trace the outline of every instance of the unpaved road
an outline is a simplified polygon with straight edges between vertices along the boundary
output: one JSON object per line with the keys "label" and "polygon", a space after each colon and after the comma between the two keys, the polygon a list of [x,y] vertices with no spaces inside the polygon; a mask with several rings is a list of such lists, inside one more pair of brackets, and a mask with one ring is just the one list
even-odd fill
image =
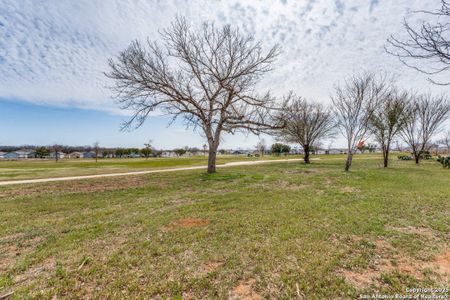
{"label": "unpaved road", "polygon": [[[35,183],[39,183],[61,181],[78,180],[95,178],[110,177],[124,176],[146,174],[159,173],[180,171],[189,170],[206,169],[206,166],[193,166],[191,167],[185,167],[162,169],[158,169],[142,171],[127,172],[121,173],[100,174],[94,175],[86,175],[66,177],[43,178],[41,179],[31,179],[8,181],[0,181],[0,186],[13,185]],[[254,165],[268,163],[284,162],[299,161],[303,161],[302,157],[297,159],[284,159],[264,160],[244,162],[233,162],[222,164],[215,166],[218,168],[223,168],[236,166],[249,165]]]}

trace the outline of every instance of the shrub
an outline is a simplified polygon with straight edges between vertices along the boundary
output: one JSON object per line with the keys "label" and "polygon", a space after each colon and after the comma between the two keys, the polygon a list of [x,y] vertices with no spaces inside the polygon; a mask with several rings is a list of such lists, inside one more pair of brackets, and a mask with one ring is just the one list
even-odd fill
{"label": "shrub", "polygon": [[423,159],[428,160],[432,159],[432,156],[430,152],[428,151],[420,151],[419,154],[420,159]]}
{"label": "shrub", "polygon": [[399,155],[398,158],[400,160],[412,160],[412,157],[408,155]]}
{"label": "shrub", "polygon": [[437,160],[440,164],[441,163],[444,168],[450,168],[450,156],[445,157],[443,156],[439,156]]}

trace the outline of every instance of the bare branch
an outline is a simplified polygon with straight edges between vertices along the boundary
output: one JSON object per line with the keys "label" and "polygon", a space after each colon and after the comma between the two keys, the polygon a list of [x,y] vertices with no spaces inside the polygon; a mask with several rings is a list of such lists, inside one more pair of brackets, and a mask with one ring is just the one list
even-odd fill
{"label": "bare branch", "polygon": [[193,30],[183,18],[177,18],[170,27],[160,32],[164,43],[160,45],[149,41],[143,44],[136,40],[115,58],[109,61],[110,71],[105,75],[115,82],[111,88],[121,108],[131,111],[132,115],[128,121],[124,123],[124,128],[139,127],[144,123],[150,113],[157,109],[163,113],[173,117],[173,121],[178,118],[182,118],[188,127],[201,128],[208,141],[211,160],[207,170],[215,171],[215,156],[222,132],[234,133],[238,131],[245,131],[255,133],[265,132],[281,126],[274,117],[277,107],[275,99],[268,93],[258,94],[254,92],[254,88],[264,74],[270,71],[271,67],[279,52],[278,45],[265,52],[260,41],[254,41],[252,36],[242,35],[239,30],[227,25],[219,29],[212,23],[204,23],[199,30]]}
{"label": "bare branch", "polygon": [[[390,54],[399,58],[399,60],[407,66],[425,74],[430,75],[446,74],[450,69],[450,42],[449,38],[450,24],[450,5],[446,0],[441,0],[442,5],[440,9],[436,11],[416,11],[415,14],[428,14],[436,17],[435,23],[423,22],[420,28],[416,29],[412,27],[408,21],[404,18],[403,26],[408,36],[406,40],[401,40],[391,35],[387,40],[388,44],[385,50]],[[449,85],[450,82],[442,82],[429,78],[430,82],[440,85]]]}
{"label": "bare branch", "polygon": [[279,116],[280,119],[285,120],[285,126],[278,132],[278,136],[289,143],[298,143],[303,147],[304,153],[304,159],[305,163],[310,163],[309,157],[311,148],[315,145],[322,139],[331,137],[335,134],[334,127],[335,129],[334,117],[330,109],[320,104],[308,102],[302,98],[291,94],[285,102],[282,110]]}

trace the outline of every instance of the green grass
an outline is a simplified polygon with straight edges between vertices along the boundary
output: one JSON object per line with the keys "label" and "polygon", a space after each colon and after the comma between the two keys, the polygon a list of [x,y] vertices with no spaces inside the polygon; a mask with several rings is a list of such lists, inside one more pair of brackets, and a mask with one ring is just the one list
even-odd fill
{"label": "green grass", "polygon": [[217,174],[209,175],[200,170],[126,177],[5,187],[0,187],[0,295],[13,290],[15,298],[98,298],[220,298],[255,296],[282,299],[355,299],[362,293],[404,293],[406,287],[436,287],[448,285],[448,278],[435,267],[443,262],[448,264],[450,195],[449,183],[450,172],[435,162],[425,162],[418,166],[409,161],[392,161],[392,168],[381,169],[381,159],[373,156],[358,156],[350,173],[343,172],[343,156],[315,161],[309,166],[296,162],[219,169]]}
{"label": "green grass", "polygon": [[[204,156],[194,156],[192,157],[168,158],[151,158],[147,159],[143,158],[135,159],[100,159],[96,163],[94,159],[62,159],[57,162],[53,160],[41,160],[37,159],[9,161],[5,160],[0,160],[0,181],[42,178],[100,174],[125,172],[167,168],[206,165],[208,159]],[[217,159],[218,164],[236,161],[249,161],[273,159],[283,159],[287,157],[283,156],[248,157],[243,155],[219,155]],[[297,158],[300,156],[289,156],[289,158]]]}

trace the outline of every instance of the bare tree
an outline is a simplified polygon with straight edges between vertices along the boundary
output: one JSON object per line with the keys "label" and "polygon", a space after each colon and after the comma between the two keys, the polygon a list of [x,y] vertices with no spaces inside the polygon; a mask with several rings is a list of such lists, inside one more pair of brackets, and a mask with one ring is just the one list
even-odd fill
{"label": "bare tree", "polygon": [[194,31],[183,18],[177,18],[171,27],[161,32],[163,42],[162,46],[150,41],[146,43],[135,41],[115,58],[108,61],[111,71],[105,75],[114,80],[115,84],[112,88],[122,108],[132,111],[132,118],[125,123],[123,128],[129,128],[133,123],[137,128],[144,122],[150,113],[156,109],[174,117],[173,121],[179,117],[183,118],[187,126],[201,129],[207,140],[209,148],[208,165],[208,174],[216,171],[216,156],[222,133],[233,133],[243,131],[258,133],[278,127],[274,122],[273,114],[276,102],[269,92],[262,94],[255,93],[255,86],[264,74],[271,70],[271,66],[279,52],[277,45],[264,53],[260,40],[256,42],[252,36],[244,36],[238,30],[228,26],[220,28],[211,23],[204,23],[200,30]]}
{"label": "bare tree", "polygon": [[379,106],[375,108],[375,111],[369,119],[369,128],[375,139],[381,146],[383,154],[383,163],[384,167],[388,167],[390,149],[392,140],[401,132],[399,131],[405,127],[410,111],[410,107],[409,103],[410,97],[408,93],[404,91],[399,91],[392,86],[391,88],[380,101]]}
{"label": "bare tree", "polygon": [[[418,11],[414,14],[423,14],[435,16],[437,20],[433,23],[425,21],[420,25],[420,28],[416,28],[409,22],[405,19],[403,25],[408,36],[407,40],[402,40],[393,36],[388,39],[388,47],[385,48],[387,52],[397,57],[406,65],[428,75],[446,74],[450,69],[450,38],[449,34],[450,28],[450,2],[442,0],[440,9],[433,11]],[[432,82],[441,85],[450,85],[450,82],[438,82],[430,78],[428,79]]]}
{"label": "bare tree", "polygon": [[98,158],[100,150],[99,146],[99,142],[97,140],[95,143],[94,141],[93,147],[95,155],[95,159],[96,163],[98,162]]}
{"label": "bare tree", "polygon": [[450,151],[450,130],[447,130],[444,135],[437,143],[446,147],[446,150],[449,155]]}
{"label": "bare tree", "polygon": [[147,160],[148,158],[152,152],[153,151],[152,147],[153,141],[152,139],[149,139],[147,143],[144,143],[145,149],[146,149],[145,152],[144,156],[145,156]]}
{"label": "bare tree", "polygon": [[57,144],[54,144],[53,147],[52,146],[55,156],[55,162],[59,162],[58,161],[60,157],[60,152],[62,148],[62,146]]}
{"label": "bare tree", "polygon": [[347,158],[345,166],[345,172],[350,169],[352,162],[353,154],[358,143],[364,140],[368,132],[368,123],[380,101],[386,92],[387,88],[386,79],[369,72],[354,75],[345,80],[344,85],[335,87],[335,95],[331,97],[333,105],[333,109],[336,116],[338,127],[341,133],[347,141]]}
{"label": "bare tree", "polygon": [[256,146],[256,150],[260,152],[261,156],[264,156],[265,151],[266,151],[267,146],[266,142],[264,138],[260,139]]}
{"label": "bare tree", "polygon": [[450,104],[447,98],[443,96],[433,96],[429,94],[416,96],[412,104],[411,112],[406,121],[404,128],[400,131],[403,139],[408,145],[410,147],[415,159],[416,164],[419,164],[422,152],[429,150],[431,137],[439,131],[441,126],[449,116],[450,112]]}
{"label": "bare tree", "polygon": [[297,143],[301,145],[304,151],[304,162],[309,165],[310,162],[310,156],[311,148],[319,145],[319,140],[333,136],[335,132],[334,129],[335,126],[333,113],[327,108],[317,103],[310,103],[298,96],[292,95],[286,103],[285,101],[280,117],[286,121],[285,127],[280,130],[278,134],[282,139],[289,143]]}

